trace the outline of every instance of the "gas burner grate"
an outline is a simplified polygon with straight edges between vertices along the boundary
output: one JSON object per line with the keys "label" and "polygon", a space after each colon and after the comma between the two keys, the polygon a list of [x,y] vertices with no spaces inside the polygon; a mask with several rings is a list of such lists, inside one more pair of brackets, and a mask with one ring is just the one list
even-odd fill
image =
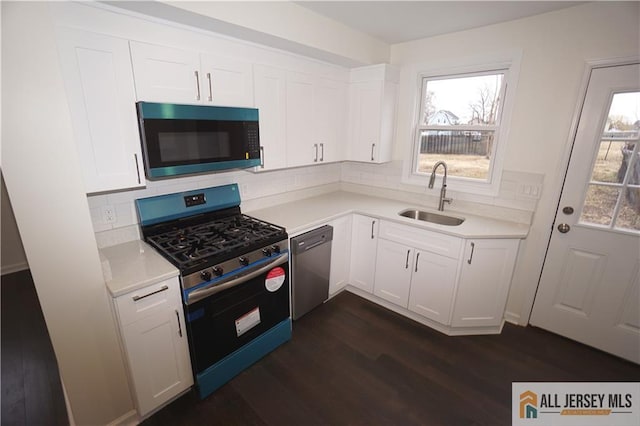
{"label": "gas burner grate", "polygon": [[243,214],[239,214],[227,217],[219,218],[189,226],[176,227],[161,233],[147,236],[147,241],[161,252],[176,265],[182,269],[190,269],[205,263],[209,264],[219,262],[224,259],[242,255],[251,247],[262,244],[268,244],[287,235],[285,229]]}

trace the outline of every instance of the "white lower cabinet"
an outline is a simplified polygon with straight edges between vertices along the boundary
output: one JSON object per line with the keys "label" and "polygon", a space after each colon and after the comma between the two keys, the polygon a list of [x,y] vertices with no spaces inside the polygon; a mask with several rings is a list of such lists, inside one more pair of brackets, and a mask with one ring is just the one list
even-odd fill
{"label": "white lower cabinet", "polygon": [[122,339],[138,413],[141,418],[156,410],[193,385],[193,380],[184,318],[180,295],[178,278],[176,277],[132,292],[118,297],[114,300]]}
{"label": "white lower cabinet", "polygon": [[405,308],[407,307],[413,267],[413,248],[394,242],[379,238],[376,259],[374,295]]}
{"label": "white lower cabinet", "polygon": [[409,310],[444,325],[449,325],[457,274],[457,259],[434,254],[429,252],[416,250],[408,307]]}
{"label": "white lower cabinet", "polygon": [[350,214],[336,219],[329,223],[333,228],[333,236],[331,256],[331,261],[330,282],[329,293],[334,294],[343,289],[348,284],[349,278],[351,243],[352,218]]}
{"label": "white lower cabinet", "polygon": [[378,233],[379,219],[357,214],[354,214],[352,225],[351,258],[350,263],[349,282],[350,284],[372,294],[375,274],[375,270],[376,254],[378,242]]}
{"label": "white lower cabinet", "polygon": [[367,290],[368,280],[374,278],[373,300],[382,299],[399,307],[397,311],[418,320],[425,318],[424,322],[448,334],[494,333],[500,331],[519,244],[519,239],[484,239],[468,240],[427,230],[383,220],[379,224],[375,269],[373,273],[368,269],[373,265],[367,263],[367,236],[371,241],[369,225],[376,219],[355,215],[353,229],[351,285]]}
{"label": "white lower cabinet", "polygon": [[452,320],[452,327],[477,327],[500,326],[503,320],[506,303],[519,245],[519,239],[477,239],[466,241],[464,254],[461,264],[461,272]]}

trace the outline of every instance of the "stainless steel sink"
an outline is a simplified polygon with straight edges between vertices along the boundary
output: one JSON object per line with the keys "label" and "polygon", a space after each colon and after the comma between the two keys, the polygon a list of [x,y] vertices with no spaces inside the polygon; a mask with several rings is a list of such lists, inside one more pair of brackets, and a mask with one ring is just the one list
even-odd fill
{"label": "stainless steel sink", "polygon": [[408,209],[397,213],[401,216],[413,219],[418,220],[434,223],[442,225],[453,226],[457,226],[463,223],[466,219],[457,217],[439,214],[415,209]]}

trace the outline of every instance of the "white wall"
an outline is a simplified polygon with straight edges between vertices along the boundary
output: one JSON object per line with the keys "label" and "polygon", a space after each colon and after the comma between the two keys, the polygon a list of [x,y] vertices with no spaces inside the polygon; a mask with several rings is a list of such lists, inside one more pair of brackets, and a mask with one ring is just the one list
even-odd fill
{"label": "white wall", "polygon": [[[524,19],[392,46],[391,62],[397,66],[410,67],[423,62],[441,63],[454,62],[461,58],[490,56],[507,51],[521,52],[522,60],[504,165],[504,169],[544,175],[544,188],[535,213],[529,235],[521,247],[507,309],[513,318],[526,323],[535,292],[568,157],[573,119],[582,95],[582,83],[587,61],[640,55],[640,11],[638,2],[591,2],[583,5]],[[412,135],[410,125],[412,121],[416,82],[415,78],[406,78],[401,81],[395,159],[406,158]]]}
{"label": "white wall", "polygon": [[45,2],[2,2],[2,170],[59,367],[77,425],[106,424],[134,409],[102,272],[86,197],[84,193],[78,157],[76,153],[66,98],[60,72],[49,4]]}
{"label": "white wall", "polygon": [[1,239],[0,252],[0,258],[1,264],[0,268],[2,275],[23,270],[29,268],[23,246],[17,226],[13,210],[5,187],[4,178],[0,174],[0,190],[1,194],[0,209],[1,209],[0,216],[1,227],[0,234]]}

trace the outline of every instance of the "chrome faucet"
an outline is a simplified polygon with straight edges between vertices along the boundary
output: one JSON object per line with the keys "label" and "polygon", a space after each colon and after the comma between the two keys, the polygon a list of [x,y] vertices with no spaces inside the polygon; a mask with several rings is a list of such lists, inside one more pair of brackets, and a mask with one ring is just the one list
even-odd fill
{"label": "chrome faucet", "polygon": [[444,169],[444,173],[442,185],[440,193],[439,203],[438,208],[439,212],[444,210],[444,203],[451,203],[453,198],[447,198],[446,195],[447,164],[443,161],[437,161],[434,166],[430,178],[428,186],[429,189],[432,189],[434,185],[436,174],[436,169],[442,165]]}

